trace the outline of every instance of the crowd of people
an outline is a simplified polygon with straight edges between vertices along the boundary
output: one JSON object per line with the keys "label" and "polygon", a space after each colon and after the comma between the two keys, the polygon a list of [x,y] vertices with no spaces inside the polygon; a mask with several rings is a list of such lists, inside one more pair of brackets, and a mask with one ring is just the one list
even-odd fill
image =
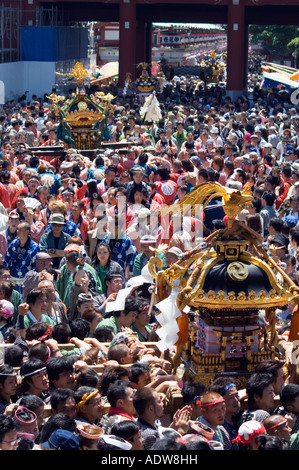
{"label": "crowd of people", "polygon": [[[155,345],[159,339],[153,284],[146,270],[149,259],[156,253],[163,269],[170,266],[217,228],[225,228],[226,221],[220,200],[216,198],[202,213],[165,221],[160,214],[161,208],[178,203],[200,183],[217,182],[225,187],[251,191],[254,198],[237,217],[263,237],[263,245],[298,286],[299,276],[299,107],[290,101],[290,94],[283,87],[267,91],[260,88],[258,72],[249,73],[250,98],[240,96],[235,102],[227,96],[222,86],[201,87],[195,77],[175,77],[157,94],[162,118],[157,122],[144,121],[140,115],[142,103],[138,96],[117,94],[114,84],[102,90],[115,92],[113,116],[108,121],[109,136],[103,148],[88,156],[72,147],[57,156],[45,151],[63,144],[57,136],[58,120],[52,113],[50,99],[24,96],[5,105],[0,116],[1,151],[0,156],[0,335],[0,449],[5,450],[234,450],[278,450],[299,449],[299,389],[293,363],[286,377],[287,357],[279,350],[280,358],[262,362],[248,380],[244,390],[239,391],[232,377],[218,376],[210,386],[178,378],[171,363],[177,348],[161,352]],[[279,338],[291,342],[298,338],[297,307],[290,305],[276,312]],[[169,390],[180,389],[184,405],[171,413],[164,412]]]}

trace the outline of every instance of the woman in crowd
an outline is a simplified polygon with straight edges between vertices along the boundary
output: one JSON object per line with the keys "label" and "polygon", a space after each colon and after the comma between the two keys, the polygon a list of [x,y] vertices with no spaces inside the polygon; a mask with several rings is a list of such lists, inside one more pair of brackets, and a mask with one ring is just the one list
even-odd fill
{"label": "woman in crowd", "polygon": [[101,285],[102,293],[106,293],[106,285],[104,281],[106,274],[111,270],[115,271],[116,269],[121,274],[124,279],[124,273],[122,267],[115,261],[111,260],[111,252],[110,248],[108,244],[104,242],[100,242],[97,246],[95,251],[95,255],[93,261],[93,266],[96,270],[99,276]]}
{"label": "woman in crowd", "polygon": [[4,413],[7,406],[12,403],[15,396],[17,392],[17,375],[13,367],[6,365],[2,365],[0,368],[0,414]]}

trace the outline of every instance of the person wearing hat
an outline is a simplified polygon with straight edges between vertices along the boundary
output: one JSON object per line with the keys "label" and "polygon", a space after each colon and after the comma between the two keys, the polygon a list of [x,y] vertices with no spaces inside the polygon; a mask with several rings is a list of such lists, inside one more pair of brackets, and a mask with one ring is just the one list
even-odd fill
{"label": "person wearing hat", "polygon": [[[288,147],[287,147],[285,152],[283,155],[283,161],[287,164],[289,164],[292,168],[293,170],[293,166],[297,162],[298,158],[297,149],[292,146]],[[295,165],[295,167],[294,170],[296,167]]]}
{"label": "person wearing hat", "polygon": [[279,137],[277,133],[278,131],[276,126],[272,125],[270,125],[268,129],[268,143],[270,143],[275,150],[280,140]]}
{"label": "person wearing hat", "polygon": [[272,157],[273,145],[271,143],[267,142],[263,145],[262,150],[263,159],[266,155],[271,155]]}
{"label": "person wearing hat", "polygon": [[165,254],[165,261],[166,267],[168,267],[180,260],[184,254],[182,250],[180,250],[180,248],[174,246],[167,250],[167,251]]}
{"label": "person wearing hat", "polygon": [[78,437],[80,450],[97,450],[97,443],[98,441],[104,433],[103,429],[98,426],[91,424],[85,424],[81,423],[77,425],[77,429],[79,434]]}
{"label": "person wearing hat", "polygon": [[256,438],[261,435],[266,435],[266,430],[263,424],[256,420],[252,420],[242,424],[239,428],[237,437],[232,440],[232,443],[238,444],[238,450],[242,450],[246,448],[250,450],[257,450],[259,445],[255,443]]}
{"label": "person wearing hat", "polygon": [[71,177],[69,173],[67,172],[60,174],[60,189],[59,193],[61,193],[62,190],[68,188],[71,182]]}
{"label": "person wearing hat", "polygon": [[285,216],[289,216],[294,217],[297,221],[298,223],[299,219],[299,182],[295,184],[295,194],[290,196],[287,201],[288,201],[288,204],[285,211]]}
{"label": "person wearing hat", "polygon": [[49,222],[51,225],[51,229],[48,233],[44,233],[41,238],[39,245],[40,251],[47,252],[52,256],[53,260],[53,268],[59,268],[60,262],[64,256],[64,250],[70,237],[70,235],[64,232],[64,228],[66,224],[64,215],[59,213],[55,213],[50,216]]}
{"label": "person wearing hat", "polygon": [[67,451],[80,450],[79,441],[77,435],[65,429],[56,429],[51,435],[48,441],[41,443],[39,447],[40,450],[62,450]]}
{"label": "person wearing hat", "polygon": [[288,253],[288,250],[289,240],[286,236],[282,234],[277,234],[270,242],[270,244],[269,249],[272,254],[279,259],[283,256]]}
{"label": "person wearing hat", "polygon": [[19,224],[20,220],[19,215],[17,212],[11,211],[9,214],[8,220],[7,227],[6,229],[0,232],[0,250],[1,260],[3,260],[6,252],[9,245],[17,236],[17,228]]}
{"label": "person wearing hat", "polygon": [[73,162],[71,161],[65,161],[61,163],[59,171],[61,174],[62,175],[71,171],[73,167]]}
{"label": "person wearing hat", "polygon": [[223,141],[220,135],[219,136],[219,131],[218,127],[214,126],[210,129],[211,140],[212,139],[214,143],[215,148],[216,147],[223,147]]}
{"label": "person wearing hat", "polygon": [[[141,251],[136,257],[134,263],[133,272],[133,276],[137,276],[141,275],[142,269],[148,262],[151,257],[154,256],[154,250],[156,247],[156,238],[149,235],[145,235],[140,238],[140,243]],[[165,265],[165,259],[163,253],[158,253],[159,259],[160,257]]]}
{"label": "person wearing hat", "polygon": [[66,217],[67,211],[67,207],[64,203],[64,202],[56,200],[57,201],[51,201],[48,208],[47,212],[49,212],[49,215],[45,214],[46,216],[46,224],[45,233],[49,233],[52,229],[51,224],[48,219],[55,213],[59,213],[63,215],[65,218],[65,224],[64,229],[63,231],[72,237],[75,236],[80,237],[82,240],[82,236],[79,228],[74,222],[70,220]]}

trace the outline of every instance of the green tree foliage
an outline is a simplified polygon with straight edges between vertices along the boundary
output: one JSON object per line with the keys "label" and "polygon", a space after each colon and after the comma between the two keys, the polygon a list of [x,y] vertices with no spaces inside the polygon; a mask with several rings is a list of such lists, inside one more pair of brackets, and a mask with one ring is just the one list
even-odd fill
{"label": "green tree foliage", "polygon": [[251,25],[249,29],[252,44],[261,44],[262,47],[266,49],[271,53],[279,52],[285,50],[285,51],[294,49],[299,46],[299,38],[296,38],[298,31],[298,26],[280,25]]}

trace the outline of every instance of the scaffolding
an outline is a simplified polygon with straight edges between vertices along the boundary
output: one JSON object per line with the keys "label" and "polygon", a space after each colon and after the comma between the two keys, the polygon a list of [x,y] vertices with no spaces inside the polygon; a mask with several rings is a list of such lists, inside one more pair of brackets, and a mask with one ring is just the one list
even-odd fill
{"label": "scaffolding", "polygon": [[53,5],[50,7],[45,7],[41,5],[36,9],[36,26],[51,26],[49,27],[61,26],[65,25],[64,20],[64,14],[63,9],[58,7],[58,6]]}
{"label": "scaffolding", "polygon": [[20,60],[20,10],[17,8],[7,7],[2,4],[0,7],[0,63],[11,62]]}

